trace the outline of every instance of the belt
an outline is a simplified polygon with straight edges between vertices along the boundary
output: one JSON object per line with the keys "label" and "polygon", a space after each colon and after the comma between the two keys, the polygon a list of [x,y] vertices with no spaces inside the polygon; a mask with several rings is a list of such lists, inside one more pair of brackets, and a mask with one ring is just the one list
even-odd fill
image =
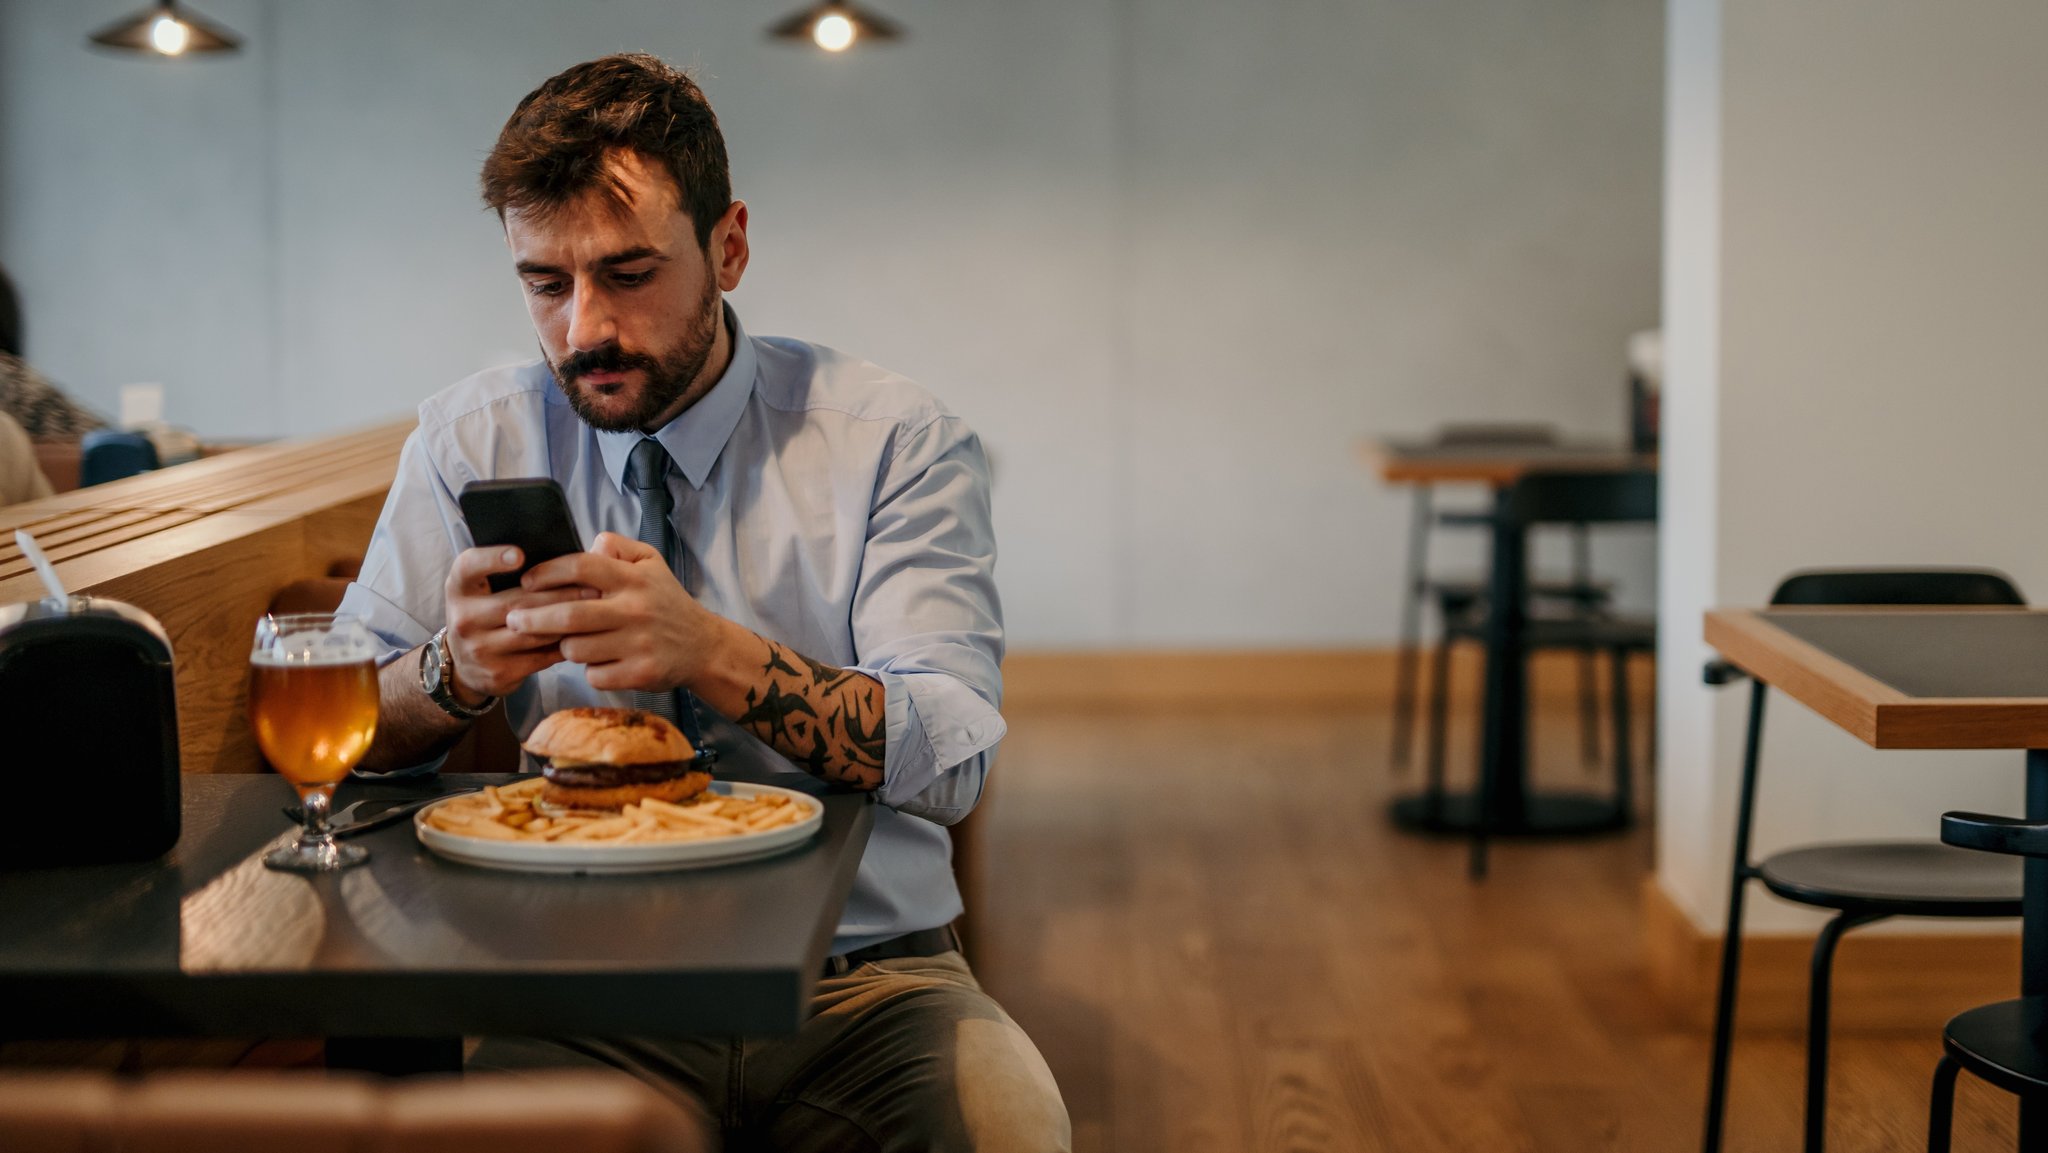
{"label": "belt", "polygon": [[825,958],[821,976],[828,978],[842,975],[868,962],[897,958],[932,956],[959,949],[958,938],[949,924],[935,928],[916,931],[882,941],[864,948]]}

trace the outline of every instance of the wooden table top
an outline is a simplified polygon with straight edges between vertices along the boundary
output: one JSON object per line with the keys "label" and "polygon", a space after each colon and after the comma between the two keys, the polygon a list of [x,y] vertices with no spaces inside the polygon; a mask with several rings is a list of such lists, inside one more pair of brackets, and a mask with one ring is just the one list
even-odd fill
{"label": "wooden table top", "polygon": [[2048,749],[2048,612],[2019,608],[1892,608],[1790,608],[1710,611],[1705,618],[1705,640],[1729,661],[1803,703],[1870,746],[1883,749]]}
{"label": "wooden table top", "polygon": [[1359,456],[1388,483],[1484,483],[1498,486],[1510,484],[1531,472],[1619,472],[1657,468],[1657,455],[1636,453],[1619,441],[1592,440],[1526,445],[1472,444],[1444,445],[1433,441],[1367,438],[1358,443]]}
{"label": "wooden table top", "polygon": [[[160,862],[0,871],[0,987],[9,1003],[0,1035],[48,1038],[122,1036],[762,1035],[793,1032],[801,1022],[872,827],[873,808],[864,794],[830,791],[801,773],[734,770],[727,759],[719,776],[762,779],[822,796],[825,827],[808,845],[766,860],[678,872],[622,876],[543,875],[483,869],[443,860],[419,845],[409,820],[360,837],[372,858],[358,869],[311,877],[267,870],[259,854],[292,834],[279,808],[295,798],[278,776],[226,774],[183,778],[183,837]],[[413,796],[514,777],[454,776],[420,785],[346,783],[340,797]]]}

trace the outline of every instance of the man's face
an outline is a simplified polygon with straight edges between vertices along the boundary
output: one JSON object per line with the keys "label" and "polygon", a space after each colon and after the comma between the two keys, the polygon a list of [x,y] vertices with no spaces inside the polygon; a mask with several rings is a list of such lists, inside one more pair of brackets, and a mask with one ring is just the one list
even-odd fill
{"label": "man's face", "polygon": [[544,356],[573,410],[590,426],[611,431],[658,428],[693,403],[716,382],[707,366],[725,361],[726,339],[719,293],[735,286],[746,261],[744,206],[736,203],[714,229],[709,252],[697,245],[694,227],[666,170],[634,153],[618,153],[608,163],[627,191],[623,204],[595,190],[545,215],[516,209],[506,212],[505,231]]}

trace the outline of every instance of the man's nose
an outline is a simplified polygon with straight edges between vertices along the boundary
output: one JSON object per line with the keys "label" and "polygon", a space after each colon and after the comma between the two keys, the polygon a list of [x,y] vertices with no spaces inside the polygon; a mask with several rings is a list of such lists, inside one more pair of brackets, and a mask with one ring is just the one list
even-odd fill
{"label": "man's nose", "polygon": [[567,338],[571,349],[578,352],[592,350],[613,342],[617,336],[616,326],[610,309],[600,293],[578,288],[573,298],[571,323]]}

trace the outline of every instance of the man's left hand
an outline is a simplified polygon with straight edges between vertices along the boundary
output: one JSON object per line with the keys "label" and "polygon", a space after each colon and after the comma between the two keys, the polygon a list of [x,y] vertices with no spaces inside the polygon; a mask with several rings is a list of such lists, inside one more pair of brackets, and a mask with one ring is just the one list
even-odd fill
{"label": "man's left hand", "polygon": [[520,583],[532,591],[579,585],[600,591],[600,599],[572,601],[513,611],[506,619],[507,627],[537,639],[558,638],[563,659],[586,665],[588,684],[599,690],[663,691],[693,682],[706,665],[728,622],[702,606],[684,589],[658,551],[642,542],[609,532],[599,534],[589,551],[549,560],[529,570]]}

